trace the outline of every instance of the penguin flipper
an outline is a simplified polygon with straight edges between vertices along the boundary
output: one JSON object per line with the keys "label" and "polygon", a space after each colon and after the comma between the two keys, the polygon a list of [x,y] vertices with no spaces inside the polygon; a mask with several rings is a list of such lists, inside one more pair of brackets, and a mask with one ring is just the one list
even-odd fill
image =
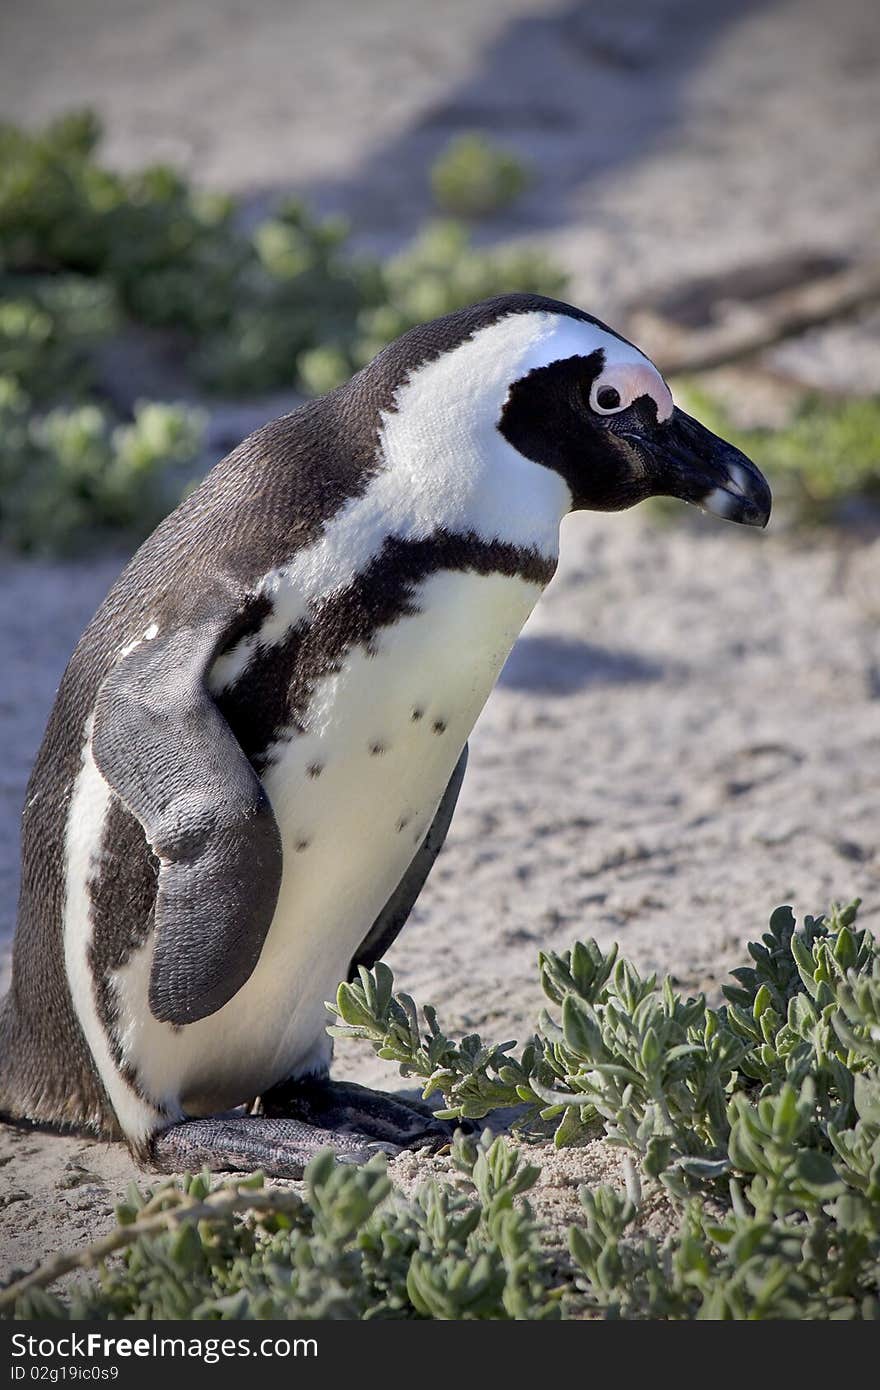
{"label": "penguin flipper", "polygon": [[92,739],[93,756],[102,775],[142,827],[150,847],[160,862],[155,909],[155,942],[149,989],[150,1010],[160,1021],[183,1025],[210,1015],[226,1004],[249,978],[257,962],[275,910],[281,880],[282,854],[280,832],[263,786],[207,689],[206,675],[224,633],[220,622],[205,622],[144,640],[120,661],[103,681],[96,703]]}
{"label": "penguin flipper", "polygon": [[451,822],[467,766],[469,747],[465,744],[434,818],[410,865],[396,889],[376,919],[351,962],[348,974],[349,981],[356,977],[359,965],[370,969],[381,958],[404,926],[443,845]]}

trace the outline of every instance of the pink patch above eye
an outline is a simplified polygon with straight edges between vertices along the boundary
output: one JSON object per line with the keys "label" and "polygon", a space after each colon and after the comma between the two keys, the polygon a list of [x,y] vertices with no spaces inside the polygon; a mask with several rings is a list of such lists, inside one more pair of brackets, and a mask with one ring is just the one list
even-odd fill
{"label": "pink patch above eye", "polygon": [[[626,408],[641,396],[649,395],[656,403],[658,420],[663,421],[670,417],[674,407],[671,393],[657,371],[649,363],[619,363],[609,365],[594,384],[591,394],[591,404],[598,413],[610,414]],[[614,389],[620,397],[620,404],[610,409],[603,409],[597,399],[600,392]]]}

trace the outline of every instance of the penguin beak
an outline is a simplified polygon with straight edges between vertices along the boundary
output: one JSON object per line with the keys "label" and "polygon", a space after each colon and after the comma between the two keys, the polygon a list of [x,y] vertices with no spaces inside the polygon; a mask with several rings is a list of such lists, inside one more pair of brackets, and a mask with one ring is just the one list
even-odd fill
{"label": "penguin beak", "polygon": [[769,486],[760,471],[744,454],[676,407],[669,419],[649,431],[632,436],[632,442],[637,443],[648,466],[654,495],[673,496],[732,522],[765,528],[770,516],[772,499]]}

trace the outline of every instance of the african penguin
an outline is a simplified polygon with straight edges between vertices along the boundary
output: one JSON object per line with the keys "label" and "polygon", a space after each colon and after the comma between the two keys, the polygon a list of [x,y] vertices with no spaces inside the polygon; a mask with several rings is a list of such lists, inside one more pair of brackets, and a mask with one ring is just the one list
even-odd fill
{"label": "african penguin", "polygon": [[323,1144],[356,1162],[375,1146],[431,1142],[442,1127],[417,1107],[327,1079],[331,1054],[324,1003],[357,963],[374,964],[402,927],[444,841],[464,772],[467,738],[524,622],[556,569],[560,520],[572,509],[620,510],[654,494],[671,495],[747,525],[766,524],[771,494],[756,466],[677,408],[659,372],[637,348],[585,312],[542,297],[511,293],[405,332],[345,385],[256,431],[210,473],[139,549],[86,630],[65,672],[28,788],[23,818],[22,879],[11,988],[0,1010],[0,1110],[6,1117],[124,1138],[139,1161],[157,1168],[265,1169],[291,1175]]}

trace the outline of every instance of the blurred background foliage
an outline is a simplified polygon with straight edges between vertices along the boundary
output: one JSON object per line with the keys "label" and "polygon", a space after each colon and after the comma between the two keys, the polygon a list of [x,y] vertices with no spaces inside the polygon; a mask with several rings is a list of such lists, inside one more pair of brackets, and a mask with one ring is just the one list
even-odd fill
{"label": "blurred background foliage", "polygon": [[454,139],[436,161],[431,171],[431,187],[437,205],[450,214],[463,217],[484,217],[504,209],[514,202],[525,189],[530,181],[530,171],[521,160],[509,152],[495,148],[478,133],[469,133]]}
{"label": "blurred background foliage", "polygon": [[[235,200],[198,192],[170,166],[152,166],[130,176],[111,172],[95,156],[101,132],[93,112],[73,112],[32,134],[10,124],[0,126],[0,410],[3,438],[0,538],[13,548],[61,550],[93,542],[98,533],[145,535],[174,501],[173,467],[198,457],[202,416],[182,405],[139,405],[123,427],[102,399],[95,352],[130,326],[166,335],[188,395],[200,390],[234,396],[293,389],[315,394],[332,389],[410,326],[496,293],[524,289],[559,295],[567,278],[540,253],[527,250],[477,250],[463,222],[433,221],[405,251],[384,262],[351,253],[346,225],[339,219],[316,220],[298,200],[285,200],[250,232],[242,231]],[[438,200],[445,209],[485,214],[514,198],[525,178],[517,162],[475,137],[458,143],[437,166]]]}
{"label": "blurred background foliage", "polygon": [[[189,404],[114,404],[101,367],[117,351],[120,335],[138,333],[160,342],[180,396],[191,403],[203,393],[237,397],[283,391],[313,394],[333,389],[408,327],[496,293],[523,289],[564,297],[567,275],[536,248],[474,246],[468,220],[500,213],[526,188],[531,174],[518,159],[475,133],[454,139],[430,171],[435,204],[448,218],[427,223],[406,249],[384,261],[352,251],[344,221],[315,218],[299,200],[287,199],[249,230],[234,199],[200,191],[167,164],[124,175],[104,167],[96,154],[102,130],[94,113],[81,110],[31,133],[11,124],[0,125],[0,476],[0,542],[12,548],[61,552],[107,539],[140,540],[180,496],[181,470],[198,471],[204,416]],[[830,406],[820,398],[805,399],[781,430],[737,431],[705,389],[690,385],[696,411],[762,463],[802,517],[817,520],[839,519],[841,499],[880,493],[880,404],[870,399]]]}

